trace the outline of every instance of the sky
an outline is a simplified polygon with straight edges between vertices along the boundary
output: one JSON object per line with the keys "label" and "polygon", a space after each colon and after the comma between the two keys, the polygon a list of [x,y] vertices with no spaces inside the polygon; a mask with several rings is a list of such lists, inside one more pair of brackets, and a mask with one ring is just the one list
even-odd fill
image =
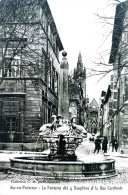
{"label": "sky", "polygon": [[[111,45],[113,25],[115,12],[115,6],[111,5],[112,0],[48,0],[49,5],[61,39],[64,49],[68,53],[67,58],[69,65],[69,72],[74,69],[77,65],[77,63],[79,52],[81,52],[82,58],[83,63],[87,70],[87,75],[89,75],[90,69],[99,69],[96,64],[97,62],[101,61],[101,56],[103,57],[106,64],[109,60],[109,54],[111,49]],[[102,90],[107,90],[108,85],[110,80],[110,75],[105,76],[102,80],[99,79],[103,76],[99,76],[87,77],[87,88],[86,93],[91,101],[94,98],[99,102],[100,95]],[[112,17],[112,19],[108,20],[110,24],[103,22],[102,18],[97,17],[97,13],[102,16]],[[62,58],[60,55],[60,62]]]}

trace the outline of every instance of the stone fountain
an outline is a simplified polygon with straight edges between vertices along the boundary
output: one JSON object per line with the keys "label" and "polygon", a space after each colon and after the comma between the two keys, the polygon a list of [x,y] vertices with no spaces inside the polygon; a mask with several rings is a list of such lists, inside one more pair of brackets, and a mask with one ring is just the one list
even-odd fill
{"label": "stone fountain", "polygon": [[[115,160],[109,159],[105,159],[103,155],[98,156],[101,158],[96,159],[96,156],[90,159],[90,155],[83,153],[83,158],[81,158],[81,153],[79,153],[79,151],[82,145],[86,142],[86,138],[80,137],[82,136],[67,135],[59,134],[58,136],[52,135],[47,135],[41,136],[42,141],[46,142],[46,139],[49,146],[49,150],[45,151],[41,154],[40,155],[34,154],[36,155],[22,157],[18,157],[11,159],[11,169],[14,171],[26,174],[38,175],[43,177],[46,178],[62,179],[62,180],[66,179],[71,180],[81,180],[98,178],[102,178],[114,176],[116,175],[115,164]],[[75,150],[76,152],[77,150],[77,156],[76,154]]]}
{"label": "stone fountain", "polygon": [[[85,155],[85,153],[80,154],[81,152],[81,148],[87,140],[87,133],[84,127],[75,124],[75,128],[73,128],[73,120],[72,122],[68,120],[69,116],[69,108],[68,85],[68,63],[66,58],[67,54],[66,52],[63,52],[63,58],[60,67],[60,75],[59,104],[59,109],[58,111],[59,115],[54,122],[50,124],[46,124],[40,128],[39,139],[42,142],[47,142],[48,146],[49,146],[49,150],[45,151],[40,154],[36,154],[31,156],[17,157],[10,160],[11,170],[22,173],[27,174],[39,175],[45,178],[49,178],[60,179],[64,180],[65,179],[72,180],[79,179],[77,180],[91,179],[98,178],[111,177],[116,175],[115,164],[115,160],[111,159],[107,159],[103,156],[96,160],[95,158],[89,158],[90,155]],[[81,158],[82,155],[85,158]]]}

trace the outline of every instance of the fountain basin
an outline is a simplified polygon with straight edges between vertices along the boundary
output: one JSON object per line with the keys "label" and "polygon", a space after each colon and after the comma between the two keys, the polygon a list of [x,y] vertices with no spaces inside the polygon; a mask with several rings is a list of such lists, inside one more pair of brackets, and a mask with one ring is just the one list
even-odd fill
{"label": "fountain basin", "polygon": [[21,173],[25,174],[29,174],[41,176],[45,178],[64,179],[73,180],[77,179],[81,180],[88,179],[102,178],[111,177],[116,175],[115,164],[115,160],[111,159],[107,159],[99,161],[94,162],[90,161],[85,162],[79,161],[60,161],[59,159],[49,160],[48,159],[48,155],[44,155],[38,156],[37,154],[37,156],[17,157],[10,160],[11,170]]}
{"label": "fountain basin", "polygon": [[111,177],[116,175],[115,164],[115,160],[105,158],[104,155],[97,155],[91,152],[90,151],[88,156],[87,152],[89,147],[90,148],[88,141],[85,139],[84,141],[81,137],[71,136],[65,136],[59,135],[59,137],[47,136],[43,136],[43,139],[47,139],[47,141],[49,145],[49,149],[48,151],[44,151],[41,155],[35,154],[32,156],[16,157],[10,160],[10,166],[13,171],[25,174],[29,174],[36,175],[40,176],[44,178],[68,180],[84,180],[89,179],[102,178]]}

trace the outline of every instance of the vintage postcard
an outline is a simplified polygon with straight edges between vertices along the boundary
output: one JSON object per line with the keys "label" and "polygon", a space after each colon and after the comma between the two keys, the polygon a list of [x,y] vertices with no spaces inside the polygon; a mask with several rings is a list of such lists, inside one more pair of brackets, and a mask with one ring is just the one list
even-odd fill
{"label": "vintage postcard", "polygon": [[125,194],[128,190],[128,73],[128,0],[12,0],[0,0],[0,195],[37,195],[81,194],[96,195]]}

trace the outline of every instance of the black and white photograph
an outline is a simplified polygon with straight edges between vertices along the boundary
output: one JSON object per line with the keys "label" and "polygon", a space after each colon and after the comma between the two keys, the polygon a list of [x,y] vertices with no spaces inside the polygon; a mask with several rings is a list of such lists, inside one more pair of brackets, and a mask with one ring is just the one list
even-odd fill
{"label": "black and white photograph", "polygon": [[128,61],[128,0],[0,0],[0,195],[58,195],[63,194],[72,195],[114,195],[127,194],[128,190]]}

